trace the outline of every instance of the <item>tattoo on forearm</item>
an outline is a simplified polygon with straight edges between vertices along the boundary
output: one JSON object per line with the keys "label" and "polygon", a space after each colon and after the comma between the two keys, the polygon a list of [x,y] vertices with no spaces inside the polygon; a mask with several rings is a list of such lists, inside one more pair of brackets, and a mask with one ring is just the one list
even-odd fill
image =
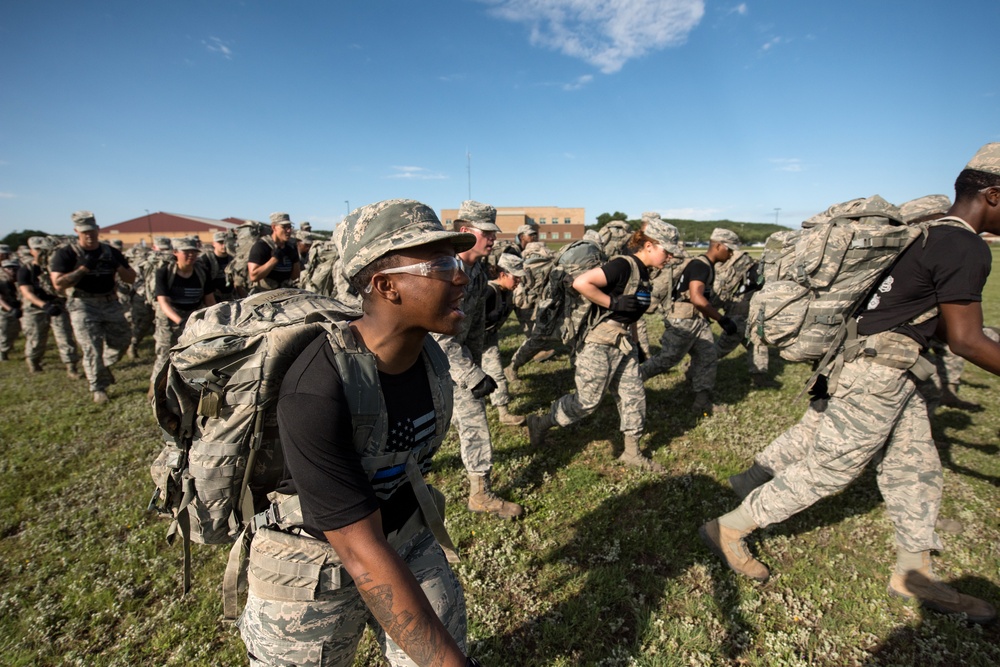
{"label": "tattoo on forearm", "polygon": [[375,618],[385,630],[412,659],[420,665],[441,665],[444,659],[443,648],[429,619],[422,619],[407,611],[393,612],[392,605],[394,598],[391,586],[386,585],[364,588],[365,584],[371,583],[370,575],[365,575],[355,580],[357,589]]}

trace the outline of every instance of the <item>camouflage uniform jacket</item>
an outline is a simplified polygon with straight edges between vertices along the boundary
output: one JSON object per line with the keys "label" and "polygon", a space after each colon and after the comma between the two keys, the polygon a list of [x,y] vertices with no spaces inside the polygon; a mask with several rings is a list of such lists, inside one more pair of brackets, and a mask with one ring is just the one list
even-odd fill
{"label": "camouflage uniform jacket", "polygon": [[476,386],[486,375],[480,366],[485,345],[485,307],[488,285],[488,277],[484,261],[480,260],[464,268],[470,279],[465,288],[462,308],[466,315],[458,334],[451,336],[440,334],[432,334],[449,358],[452,377],[457,384],[470,389]]}

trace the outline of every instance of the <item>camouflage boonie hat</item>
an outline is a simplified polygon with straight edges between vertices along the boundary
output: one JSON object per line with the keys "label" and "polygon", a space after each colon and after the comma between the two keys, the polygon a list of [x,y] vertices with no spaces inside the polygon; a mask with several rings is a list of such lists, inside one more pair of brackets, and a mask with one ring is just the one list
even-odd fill
{"label": "camouflage boonie hat", "polygon": [[909,223],[916,220],[930,217],[931,216],[943,216],[951,205],[951,201],[949,197],[945,195],[928,195],[907,202],[899,206],[899,211],[904,222]]}
{"label": "camouflage boonie hat", "polygon": [[80,232],[99,230],[99,227],[93,213],[89,211],[80,210],[71,214],[71,220],[73,221],[75,231]]}
{"label": "camouflage boonie hat", "polygon": [[28,238],[28,245],[29,249],[43,250],[51,248],[51,244],[48,237],[34,236]]}
{"label": "camouflage boonie hat", "polygon": [[724,228],[715,228],[710,237],[710,241],[714,241],[724,245],[734,252],[740,248],[740,239],[736,233]]}
{"label": "camouflage boonie hat", "polygon": [[172,249],[172,243],[170,238],[161,236],[161,237],[154,237],[154,243],[159,250],[168,250]]}
{"label": "camouflage boonie hat", "polygon": [[280,226],[286,224],[290,225],[293,224],[288,213],[280,212],[275,212],[270,214],[270,222],[271,226]]}
{"label": "camouflage boonie hat", "polygon": [[1000,142],[995,142],[984,145],[976,154],[965,167],[967,169],[980,171],[1000,176]]}
{"label": "camouflage boonie hat", "polygon": [[174,239],[171,241],[172,248],[175,252],[195,250],[199,250],[196,242],[193,238],[185,237]]}
{"label": "camouflage boonie hat", "polygon": [[644,233],[648,236],[656,240],[667,252],[675,256],[683,255],[684,251],[683,245],[678,230],[675,226],[660,219],[658,215],[654,218],[645,218],[646,214],[643,214],[646,221],[646,227]]}
{"label": "camouflage boonie hat", "polygon": [[391,252],[424,245],[444,240],[451,241],[457,254],[474,246],[477,240],[473,234],[445,231],[439,219],[432,209],[417,201],[405,199],[393,199],[362,206],[348,215],[335,231],[335,242],[341,257],[341,271],[348,279],[352,278],[367,265]]}
{"label": "camouflage boonie hat", "polygon": [[538,236],[538,229],[534,226],[525,224],[518,227],[517,232],[516,231],[517,236],[525,235],[534,236]]}
{"label": "camouflage boonie hat", "polygon": [[496,208],[492,206],[471,200],[466,200],[461,204],[456,221],[464,222],[468,226],[474,227],[482,231],[486,231],[501,232],[500,228],[495,224],[496,216]]}
{"label": "camouflage boonie hat", "polygon": [[224,243],[226,240],[227,236],[226,232],[215,232],[213,235],[213,242],[217,242]]}
{"label": "camouflage boonie hat", "polygon": [[114,239],[110,241],[110,245],[120,250],[123,248],[123,241],[120,239]]}
{"label": "camouflage boonie hat", "polygon": [[512,252],[506,252],[501,254],[496,263],[503,271],[519,278],[525,278],[525,273],[523,267],[523,259]]}

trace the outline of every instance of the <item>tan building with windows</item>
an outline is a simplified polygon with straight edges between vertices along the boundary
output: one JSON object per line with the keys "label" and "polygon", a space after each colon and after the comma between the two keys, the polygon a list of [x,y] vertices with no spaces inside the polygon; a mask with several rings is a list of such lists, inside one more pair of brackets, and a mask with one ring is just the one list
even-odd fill
{"label": "tan building with windows", "polygon": [[[548,244],[559,245],[582,238],[585,231],[586,221],[584,208],[544,207],[497,207],[497,223],[501,230],[497,239],[514,239],[519,226],[529,224],[537,226],[539,231],[539,240]],[[441,210],[441,220],[445,226],[454,228],[454,222],[458,214],[458,208]]]}

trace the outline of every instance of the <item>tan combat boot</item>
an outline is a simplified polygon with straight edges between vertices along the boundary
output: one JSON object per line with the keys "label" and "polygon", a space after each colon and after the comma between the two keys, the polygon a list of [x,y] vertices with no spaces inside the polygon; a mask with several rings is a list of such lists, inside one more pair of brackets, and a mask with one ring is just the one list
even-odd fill
{"label": "tan combat boot", "polygon": [[80,379],[82,377],[77,368],[77,362],[65,363],[67,376],[71,379]]}
{"label": "tan combat boot", "polygon": [[93,401],[98,404],[104,404],[108,402],[108,397],[105,391],[98,390],[93,392]]}
{"label": "tan combat boot", "polygon": [[524,511],[522,506],[516,503],[504,500],[495,495],[491,489],[489,474],[469,473],[470,493],[468,503],[469,510],[478,513],[489,513],[503,519],[514,519],[523,515]]}
{"label": "tan combat boot", "polygon": [[515,426],[519,426],[525,424],[527,418],[523,415],[516,415],[510,413],[505,405],[496,407],[499,415],[499,420],[502,424]]}
{"label": "tan combat boot", "polygon": [[765,565],[753,557],[746,546],[744,538],[757,527],[741,507],[728,514],[706,523],[699,528],[699,534],[703,542],[735,572],[761,582],[766,582],[769,578],[769,570]]}
{"label": "tan combat boot", "polygon": [[981,624],[987,624],[993,621],[996,615],[994,607],[985,601],[969,595],[963,594],[941,582],[934,575],[929,551],[913,553],[900,549],[895,569],[888,585],[888,591],[890,595],[906,599],[916,599],[924,608],[943,613],[964,613],[970,621]]}
{"label": "tan combat boot", "polygon": [[555,426],[555,422],[550,413],[543,415],[528,415],[526,421],[529,434],[529,442],[532,447],[538,447],[544,442],[547,431]]}
{"label": "tan combat boot", "polygon": [[773,478],[772,474],[755,462],[751,467],[741,473],[729,477],[728,480],[731,487],[741,500],[745,499],[753,490],[761,486],[769,481]]}
{"label": "tan combat boot", "polygon": [[624,452],[618,457],[618,461],[627,465],[650,472],[661,474],[666,472],[665,468],[651,459],[643,455],[640,449],[638,437],[626,435],[624,439]]}
{"label": "tan combat boot", "polygon": [[509,384],[512,385],[516,385],[519,379],[517,375],[517,371],[512,364],[503,369],[504,376]]}

